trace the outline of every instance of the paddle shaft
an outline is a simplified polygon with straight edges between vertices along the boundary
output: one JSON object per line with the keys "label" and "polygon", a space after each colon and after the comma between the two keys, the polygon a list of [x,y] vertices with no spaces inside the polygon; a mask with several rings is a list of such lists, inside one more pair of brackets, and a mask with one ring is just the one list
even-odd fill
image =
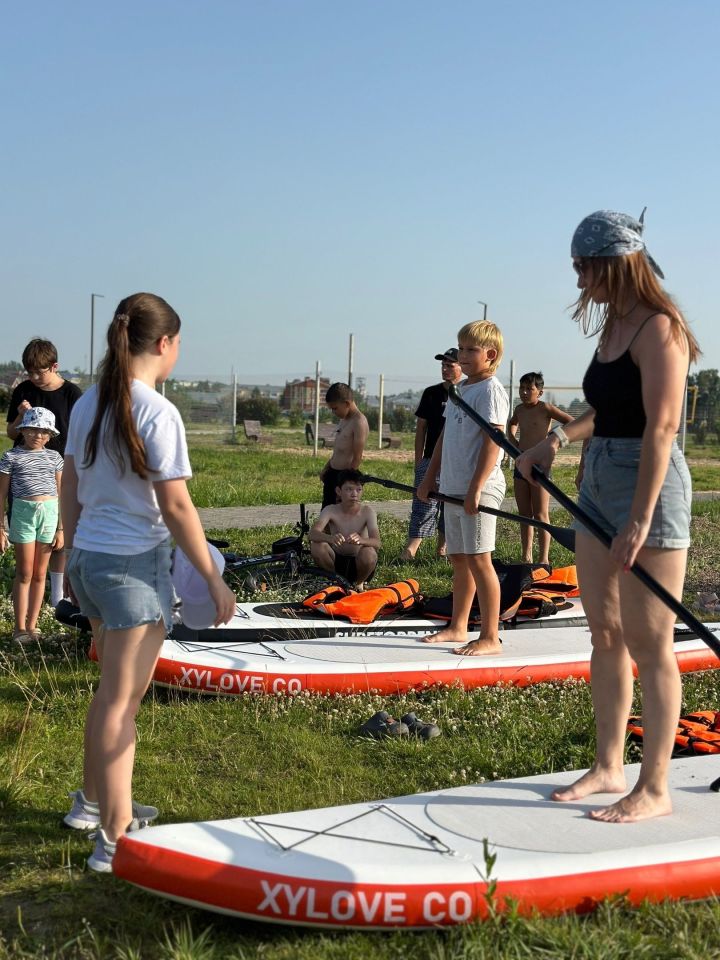
{"label": "paddle shaft", "polygon": [[[701,621],[700,621],[642,566],[637,562],[629,569],[632,573],[710,647],[720,659],[720,642]],[[573,500],[557,487],[537,465],[532,465],[532,478],[605,546],[610,549],[613,538]],[[500,447],[515,460],[523,452],[511,442],[503,432],[488,422],[463,399],[453,384],[449,390],[450,399],[456,404]]]}
{"label": "paddle shaft", "polygon": [[[481,505],[477,507],[478,512],[490,514],[499,518],[528,525],[545,530],[564,547],[574,553],[575,547],[575,533],[572,529],[560,527],[532,518]],[[363,481],[377,483],[389,488],[401,490],[415,494],[418,489],[410,485],[368,475],[363,475]],[[432,491],[429,495],[430,499],[462,506],[465,503],[463,499]]]}

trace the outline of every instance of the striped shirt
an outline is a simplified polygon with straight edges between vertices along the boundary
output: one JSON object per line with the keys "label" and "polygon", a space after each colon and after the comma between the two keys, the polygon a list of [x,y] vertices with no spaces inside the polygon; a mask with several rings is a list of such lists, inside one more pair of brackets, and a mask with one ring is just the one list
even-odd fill
{"label": "striped shirt", "polygon": [[41,496],[58,497],[56,474],[63,471],[63,457],[55,451],[46,449],[30,450],[20,446],[7,450],[0,460],[0,472],[10,476],[10,486],[12,497],[16,499],[24,499]]}

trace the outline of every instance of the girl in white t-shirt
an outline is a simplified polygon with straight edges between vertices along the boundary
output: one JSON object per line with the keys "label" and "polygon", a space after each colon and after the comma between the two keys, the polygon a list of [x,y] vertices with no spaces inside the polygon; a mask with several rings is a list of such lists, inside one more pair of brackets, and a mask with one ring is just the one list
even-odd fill
{"label": "girl in white t-shirt", "polygon": [[95,849],[87,864],[98,872],[110,872],[117,838],[157,816],[156,808],[142,808],[131,801],[131,784],[135,747],[135,715],[149,684],[172,616],[171,535],[206,582],[216,608],[215,626],[232,619],[236,598],[222,580],[209,551],[198,514],[189,497],[186,480],[191,474],[182,422],[176,408],[155,390],[156,383],[166,380],[177,361],[180,339],[180,317],[161,297],[141,292],[120,301],[108,331],[108,349],[100,366],[98,382],[74,406],[69,426],[61,501],[69,560],[66,568],[73,596],[90,620],[100,663],[100,681],[88,713],[85,734],[84,787],[74,794],[74,805],[64,822],[82,829],[99,826]]}

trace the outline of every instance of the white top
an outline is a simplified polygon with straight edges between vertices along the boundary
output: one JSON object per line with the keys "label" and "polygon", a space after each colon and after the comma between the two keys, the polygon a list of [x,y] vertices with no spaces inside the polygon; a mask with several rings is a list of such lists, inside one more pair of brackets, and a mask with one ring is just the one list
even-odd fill
{"label": "white top", "polygon": [[[440,492],[448,495],[464,497],[469,488],[483,442],[492,442],[478,425],[457,405],[450,399],[445,408],[445,424],[443,440],[440,481]],[[509,415],[509,396],[497,377],[493,376],[470,385],[464,380],[457,388],[462,398],[487,421],[504,429]],[[502,462],[503,452],[498,446],[497,450],[496,467]]]}
{"label": "white top", "polygon": [[132,471],[128,461],[124,472],[120,472],[100,441],[95,462],[89,467],[83,467],[85,441],[93,422],[97,404],[97,387],[93,386],[78,400],[72,411],[65,454],[73,456],[78,478],[78,495],[81,511],[73,545],[90,551],[132,555],[150,550],[167,538],[169,534],[161,515],[153,485],[154,481],[189,478],[191,474],[183,423],[177,408],[153,389],[135,379],[131,386],[132,412],[140,438],[144,444],[149,471],[148,478],[144,480]]}
{"label": "white top", "polygon": [[20,499],[38,496],[58,497],[56,474],[63,471],[63,459],[57,451],[43,449],[29,449],[23,446],[18,446],[7,450],[0,460],[0,472],[10,476],[10,487],[13,498]]}

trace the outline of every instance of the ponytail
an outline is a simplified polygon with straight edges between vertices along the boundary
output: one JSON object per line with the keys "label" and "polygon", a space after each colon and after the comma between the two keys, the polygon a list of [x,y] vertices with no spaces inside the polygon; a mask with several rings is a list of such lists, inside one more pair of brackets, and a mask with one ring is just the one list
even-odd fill
{"label": "ponytail", "polygon": [[132,471],[143,479],[147,479],[148,469],[145,449],[132,415],[131,388],[133,377],[133,358],[149,351],[150,347],[164,336],[173,337],[179,333],[181,319],[165,300],[150,293],[138,293],[126,298],[119,303],[107,333],[108,348],[99,366],[96,413],[85,443],[84,466],[91,466],[96,460],[99,443],[123,474],[128,460]]}

